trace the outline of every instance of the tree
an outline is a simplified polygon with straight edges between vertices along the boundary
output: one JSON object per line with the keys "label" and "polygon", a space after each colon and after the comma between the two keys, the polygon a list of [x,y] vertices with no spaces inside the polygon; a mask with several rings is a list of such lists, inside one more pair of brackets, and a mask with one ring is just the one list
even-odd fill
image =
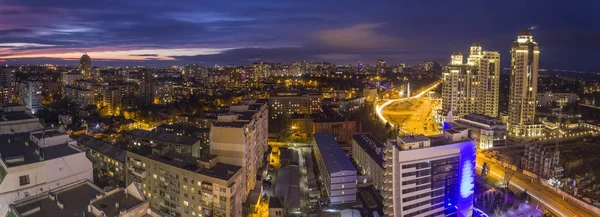
{"label": "tree", "polygon": [[485,163],[484,161],[482,168],[481,177],[484,179],[486,179],[488,174],[490,170],[489,166],[486,161]]}

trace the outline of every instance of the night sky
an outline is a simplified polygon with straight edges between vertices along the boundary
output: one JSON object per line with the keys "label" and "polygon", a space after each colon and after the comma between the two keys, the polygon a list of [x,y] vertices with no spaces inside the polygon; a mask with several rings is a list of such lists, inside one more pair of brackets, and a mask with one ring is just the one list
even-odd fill
{"label": "night sky", "polygon": [[600,70],[598,63],[600,56],[600,0],[560,1],[556,0],[450,1],[405,0],[387,1],[330,1],[308,0],[296,1],[224,0],[214,1],[192,0],[179,1],[131,0],[62,1],[40,0],[0,0],[0,62],[7,64],[75,64],[83,52],[87,52],[93,60],[94,65],[167,65],[193,63],[204,65],[225,64],[247,64],[259,59],[270,62],[325,61],[341,64],[355,64],[359,61],[372,64],[381,57],[391,64],[404,63],[417,63],[434,60],[446,63],[452,51],[467,53],[471,42],[480,42],[485,50],[500,51],[504,68],[509,66],[509,50],[520,29],[530,28],[541,49],[540,65],[544,68]]}

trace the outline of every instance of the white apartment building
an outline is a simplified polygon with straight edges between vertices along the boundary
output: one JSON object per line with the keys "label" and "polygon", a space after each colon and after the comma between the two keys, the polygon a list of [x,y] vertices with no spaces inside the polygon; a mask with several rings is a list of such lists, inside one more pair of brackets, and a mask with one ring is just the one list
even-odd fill
{"label": "white apartment building", "polygon": [[474,190],[475,160],[475,142],[468,138],[468,129],[449,129],[441,136],[429,137],[419,135],[398,137],[394,140],[388,140],[385,152],[385,186],[383,191],[385,216],[407,217],[424,216],[472,216],[472,203]]}
{"label": "white apartment building", "polygon": [[[374,187],[379,190],[382,190],[384,186],[384,176],[385,172],[383,156],[384,158],[385,145],[379,141],[369,133],[365,133],[363,134],[356,134],[352,136],[352,158],[356,163],[361,175],[366,175],[372,182]],[[365,180],[357,180],[360,182],[365,182]]]}
{"label": "white apartment building", "polygon": [[258,169],[262,166],[263,157],[267,149],[268,131],[268,107],[263,101],[246,104],[245,105],[233,106],[230,109],[230,113],[218,116],[217,121],[212,124],[210,132],[210,153],[219,156],[219,162],[234,165],[241,166],[243,172],[242,181],[245,192],[243,199],[245,201],[250,191],[254,189],[256,185],[256,177]]}
{"label": "white apartment building", "polygon": [[41,194],[45,194],[49,191],[62,187],[81,180],[93,181],[93,168],[92,164],[86,157],[85,153],[76,147],[76,142],[68,137],[68,135],[52,130],[41,131],[0,135],[0,215],[4,216],[9,209],[8,205],[15,201]]}
{"label": "white apartment building", "polygon": [[539,55],[539,45],[534,41],[530,30],[524,29],[520,33],[516,41],[512,43],[511,54],[511,73],[510,82],[509,105],[509,118],[507,126],[509,135],[531,137],[542,136],[542,125],[536,123],[535,116],[538,77]]}
{"label": "white apartment building", "polygon": [[19,84],[19,92],[21,104],[24,104],[28,110],[30,110],[32,114],[36,114],[39,109],[40,111],[42,104],[42,81],[26,81]]}
{"label": "white apartment building", "polygon": [[315,157],[319,170],[320,174],[319,178],[327,195],[329,204],[333,205],[337,204],[352,203],[356,201],[357,185],[357,170],[332,135],[328,134],[317,133],[313,136],[314,152]]}
{"label": "white apartment building", "polygon": [[442,108],[448,113],[451,109],[456,117],[461,117],[470,113],[476,113],[483,114],[494,117],[498,117],[499,87],[500,63],[500,53],[493,51],[482,51],[480,43],[474,43],[471,47],[467,62],[463,62],[463,55],[458,52],[453,53],[451,57],[451,62],[443,73],[442,98]]}

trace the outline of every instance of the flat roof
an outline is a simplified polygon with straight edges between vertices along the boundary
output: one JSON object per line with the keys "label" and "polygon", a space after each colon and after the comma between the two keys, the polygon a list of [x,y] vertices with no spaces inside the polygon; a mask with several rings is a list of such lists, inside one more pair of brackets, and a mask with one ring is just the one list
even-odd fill
{"label": "flat roof", "polygon": [[155,153],[152,153],[152,148],[162,149],[160,147],[143,147],[138,150],[134,151],[133,152],[147,158],[172,166],[194,172],[211,177],[223,180],[229,180],[236,173],[241,169],[241,166],[232,165],[223,163],[216,163],[216,165],[211,168],[203,168],[199,166],[198,161],[203,159],[195,158],[190,156],[177,153],[173,151],[169,151],[163,155]]}
{"label": "flat roof", "polygon": [[16,112],[3,112],[2,115],[2,119],[0,119],[0,123],[2,121],[10,121],[23,120],[34,119],[38,119],[38,118],[23,111],[18,111]]}
{"label": "flat roof", "polygon": [[130,131],[129,133],[134,136],[151,140],[161,141],[165,142],[181,144],[188,145],[192,145],[199,141],[199,138],[194,137],[190,136],[179,136],[174,134],[159,132],[149,131],[137,129]]}
{"label": "flat roof", "polygon": [[38,139],[47,138],[63,135],[69,135],[67,134],[54,129],[49,129],[51,130],[43,130],[30,134],[32,135]]}
{"label": "flat roof", "polygon": [[109,157],[119,161],[123,163],[125,162],[126,152],[126,151],[119,148],[112,144],[95,138],[90,136],[84,135],[77,139],[78,143],[95,151],[103,154]]}
{"label": "flat roof", "polygon": [[[20,214],[39,208],[40,210],[26,216],[28,217],[67,216],[82,216],[85,212],[87,216],[94,216],[86,210],[91,200],[95,198],[97,194],[101,194],[105,193],[101,189],[86,181],[57,190],[50,191],[56,195],[56,200],[57,200],[63,203],[64,207],[60,208],[55,200],[53,200],[46,194],[27,200],[15,205],[16,211]],[[113,208],[114,204],[112,204]]]}
{"label": "flat roof", "polygon": [[[128,210],[144,202],[136,197],[126,194],[124,190],[118,189],[117,192],[107,195],[104,197],[91,203],[91,205],[100,211],[104,212],[108,216],[119,216],[121,210]],[[119,208],[115,207],[116,203],[119,203]]]}
{"label": "flat roof", "polygon": [[430,139],[429,137],[422,135],[413,135],[409,136],[405,136],[397,137],[406,143],[422,142],[429,141]]}
{"label": "flat roof", "polygon": [[229,122],[222,121],[218,121],[213,123],[213,125],[217,127],[226,127],[241,128],[248,124],[250,122],[246,121],[235,121]]}
{"label": "flat roof", "polygon": [[[74,148],[66,143],[42,148],[38,151],[44,156],[44,160],[40,160],[39,155],[36,154],[36,148],[39,147],[35,144],[25,145],[25,141],[29,142],[29,132],[23,133],[15,133],[14,135],[8,134],[0,135],[0,148],[1,158],[8,167],[19,166],[62,157],[78,153],[81,151]],[[23,158],[23,160],[10,163],[6,161],[17,158]]]}
{"label": "flat roof", "polygon": [[385,145],[379,141],[369,133],[366,133],[362,134],[356,134],[352,136],[352,138],[370,157],[372,159],[381,167],[383,168],[383,154],[378,154],[377,151],[378,148],[383,149],[381,150],[382,152],[385,147]]}
{"label": "flat roof", "polygon": [[343,171],[358,171],[355,167],[351,162],[342,149],[333,136],[329,134],[318,133],[314,135],[314,139],[316,143],[316,147],[318,148],[329,173],[333,173]]}

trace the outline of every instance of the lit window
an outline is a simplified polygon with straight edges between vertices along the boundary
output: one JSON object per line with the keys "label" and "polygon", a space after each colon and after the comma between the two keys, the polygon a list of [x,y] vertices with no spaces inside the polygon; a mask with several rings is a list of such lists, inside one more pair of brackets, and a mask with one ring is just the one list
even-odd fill
{"label": "lit window", "polygon": [[153,176],[156,180],[157,179],[157,175],[155,174],[153,174]]}
{"label": "lit window", "polygon": [[189,206],[189,205],[188,201],[183,201],[183,203],[185,206]]}

